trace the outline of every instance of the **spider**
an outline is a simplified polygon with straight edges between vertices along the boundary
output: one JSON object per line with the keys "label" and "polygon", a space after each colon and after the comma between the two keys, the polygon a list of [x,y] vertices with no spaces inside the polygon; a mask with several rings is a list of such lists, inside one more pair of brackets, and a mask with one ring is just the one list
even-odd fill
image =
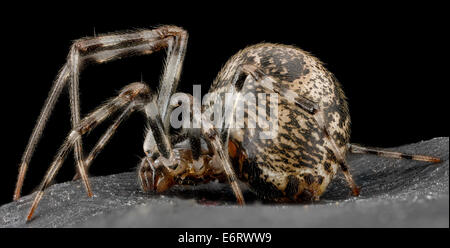
{"label": "spider", "polygon": [[[263,43],[250,46],[240,51],[227,62],[214,81],[200,108],[195,96],[187,95],[189,104],[181,109],[193,110],[194,114],[189,117],[196,125],[175,130],[170,126],[172,113],[183,104],[173,98],[179,81],[189,34],[181,27],[167,25],[148,30],[109,34],[80,39],[73,43],[67,61],[58,74],[32,133],[22,158],[13,200],[20,198],[21,190],[28,165],[51,112],[63,88],[68,84],[70,91],[70,100],[72,129],[58,151],[37,192],[27,217],[29,221],[48,187],[51,183],[69,152],[73,149],[77,168],[76,178],[81,178],[89,197],[93,195],[87,174],[90,164],[112,137],[120,124],[133,112],[144,112],[148,121],[148,128],[143,146],[144,156],[138,168],[138,178],[143,191],[163,192],[175,184],[196,184],[217,180],[230,183],[238,204],[244,205],[244,198],[237,180],[245,182],[263,199],[275,202],[304,202],[317,201],[340,168],[354,195],[358,196],[360,190],[352,178],[346,160],[346,153],[363,153],[396,158],[403,158],[438,163],[441,159],[428,156],[385,151],[350,144],[350,119],[346,98],[339,82],[322,64],[318,59],[297,47],[270,43]],[[158,92],[154,92],[143,82],[132,83],[123,88],[119,94],[81,119],[79,103],[79,79],[80,67],[88,62],[102,63],[130,56],[151,54],[162,49],[167,49],[167,57]],[[245,98],[249,93],[268,94],[258,99],[258,104],[267,102],[267,95],[275,96],[263,110],[275,110],[277,118],[268,122],[266,127],[249,127],[249,123],[257,121],[262,110],[250,107],[256,102]],[[86,157],[83,152],[82,136],[116,113],[116,118]],[[225,118],[212,118],[205,113],[217,111],[217,105],[219,110],[225,107]],[[276,132],[273,136],[261,138],[267,130]],[[245,122],[236,126],[238,113]],[[224,92],[233,96],[223,101]],[[243,99],[246,104],[239,104]]]}

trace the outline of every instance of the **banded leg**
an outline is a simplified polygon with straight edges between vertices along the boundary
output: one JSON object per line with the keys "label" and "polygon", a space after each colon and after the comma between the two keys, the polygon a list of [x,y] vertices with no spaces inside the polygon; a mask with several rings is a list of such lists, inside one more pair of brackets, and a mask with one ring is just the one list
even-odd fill
{"label": "banded leg", "polygon": [[360,192],[360,187],[355,183],[351,174],[349,171],[349,167],[346,159],[345,158],[345,154],[340,150],[335,141],[331,136],[328,130],[327,130],[325,122],[323,118],[324,114],[321,110],[314,108],[312,114],[317,124],[322,130],[326,138],[331,145],[332,150],[341,169],[348,184],[352,191],[352,196],[359,196]]}
{"label": "banded leg", "polygon": [[206,138],[213,150],[214,156],[218,158],[219,162],[222,164],[224,171],[231,186],[235,196],[239,205],[245,205],[244,197],[238,183],[238,179],[236,174],[233,169],[228,153],[224,151],[228,151],[228,145],[226,146],[221,142],[219,134],[212,128],[207,128],[202,130]]}
{"label": "banded leg", "polygon": [[95,146],[91,151],[84,162],[86,172],[88,172],[91,164],[92,164],[92,162],[95,158],[103,149],[115,133],[120,124],[134,111],[133,106],[128,106],[122,113],[113,123],[107,130],[99,140]]}
{"label": "banded leg", "polygon": [[[80,57],[78,52],[76,46],[73,46],[70,53],[68,62],[71,68],[70,87],[70,100],[71,118],[72,130],[79,126],[80,119],[80,114],[79,91],[79,75]],[[84,161],[82,143],[82,137],[76,139],[74,146],[74,160],[75,158],[78,173],[81,177],[88,195],[90,197],[93,195],[86,171],[84,167]]]}
{"label": "banded leg", "polygon": [[[331,144],[333,152],[340,166],[346,180],[352,190],[353,195],[358,196],[360,191],[360,189],[354,181],[351,174],[348,169],[348,164],[345,158],[345,154],[341,151],[327,129],[323,116],[324,115],[318,104],[304,97],[299,95],[292,91],[286,90],[280,92],[274,91],[281,95],[291,102],[295,103],[295,104],[311,114],[314,118],[316,123],[321,129],[329,143]],[[367,148],[352,144],[349,144],[347,150],[353,153],[375,154],[379,156],[417,160],[436,163],[442,162],[439,158],[421,155],[412,155],[395,152],[384,151],[376,149]],[[256,78],[262,78],[266,77],[263,72],[253,65],[242,65],[242,70]]]}
{"label": "banded leg", "polygon": [[[239,205],[245,205],[245,201],[241,190],[238,183],[238,178],[232,166],[228,152],[228,143],[230,131],[229,127],[232,127],[234,118],[223,118],[221,123],[218,125],[225,131],[225,135],[220,135],[214,127],[206,115],[202,115],[202,132],[207,141],[212,149],[214,154],[213,157],[217,158],[219,163],[222,165],[224,172],[230,184]],[[246,73],[245,67],[238,67],[233,78],[231,93],[235,96],[232,100],[231,105],[231,111],[230,115],[233,116],[237,104],[240,100],[241,95],[240,92],[245,81],[241,85],[242,73]]]}
{"label": "banded leg", "polygon": [[[168,136],[163,133],[161,117],[158,115],[153,116],[148,116],[148,121],[150,124],[150,129],[147,131],[150,135],[147,142],[152,145],[153,149],[148,149],[154,151],[162,151],[167,157],[173,161],[173,151],[169,141]],[[86,171],[89,171],[89,168],[92,162],[95,158],[103,149],[115,133],[117,129],[120,124],[131,112],[125,112],[120,116],[114,122],[107,130],[99,140],[90,153],[84,162]],[[157,106],[154,100],[151,104],[146,104],[146,108],[151,107],[155,108]],[[79,178],[79,174],[76,174],[73,180],[77,180]],[[157,148],[158,146],[162,146],[162,148]],[[158,139],[159,143],[154,139]]]}
{"label": "banded leg", "polygon": [[[39,141],[44,128],[62,89],[70,78],[71,118],[73,127],[78,125],[80,118],[78,78],[80,68],[85,62],[90,61],[98,63],[103,63],[124,57],[137,55],[150,54],[163,48],[168,48],[168,57],[159,93],[158,100],[160,111],[166,109],[171,94],[175,89],[178,82],[187,42],[187,33],[183,29],[173,26],[162,26],[153,30],[145,30],[127,33],[106,35],[78,40],[73,45],[67,61],[58,75],[55,81],[31,135],[20,164],[19,173],[14,194],[14,200],[20,198],[21,191],[28,166],[36,146]],[[83,164],[81,139],[76,141],[75,156],[77,163],[78,171],[83,178],[88,194],[90,194],[90,190]]]}
{"label": "banded leg", "polygon": [[429,162],[434,163],[440,163],[442,159],[436,157],[428,156],[423,155],[409,154],[398,152],[393,152],[380,149],[376,148],[372,148],[364,147],[354,144],[349,144],[348,147],[349,152],[356,154],[370,154],[384,157],[402,159],[408,159],[412,160]]}
{"label": "banded leg", "polygon": [[[125,109],[115,122],[110,130],[116,126],[128,115],[138,107],[142,107],[151,97],[149,88],[145,84],[137,83],[133,83],[123,89],[119,95],[94,111],[82,120],[81,120],[80,125],[71,131],[60,148],[46,174],[37,192],[27,217],[27,221],[31,220],[33,214],[40,201],[41,200],[45,190],[49,187],[52,181],[61,167],[67,155],[75,145],[77,140],[83,135],[94,128],[105,120],[114,113],[121,109],[125,108]],[[103,137],[97,145],[97,146],[101,146]],[[112,135],[111,131],[103,136]],[[95,153],[99,151],[94,149],[93,152]]]}
{"label": "banded leg", "polygon": [[52,87],[42,109],[35,126],[30,137],[27,145],[22,157],[15,189],[14,193],[13,200],[19,199],[21,194],[21,190],[23,186],[23,183],[28,166],[37,144],[42,134],[43,130],[50,115],[61,92],[65,85],[70,74],[67,64],[63,66],[54,82]]}

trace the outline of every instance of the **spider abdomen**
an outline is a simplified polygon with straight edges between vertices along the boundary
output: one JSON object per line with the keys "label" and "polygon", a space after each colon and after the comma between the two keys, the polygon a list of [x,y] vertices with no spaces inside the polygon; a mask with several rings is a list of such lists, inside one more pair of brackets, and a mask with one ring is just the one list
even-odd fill
{"label": "spider abdomen", "polygon": [[[283,202],[290,201],[307,201],[318,198],[324,191],[339,167],[333,149],[311,114],[282,96],[278,100],[278,112],[276,121],[278,126],[277,136],[270,139],[261,139],[258,135],[264,130],[258,126],[254,128],[232,129],[230,133],[229,151],[236,173],[244,181],[264,199]],[[229,90],[230,85],[237,69],[240,65],[250,64],[259,68],[266,75],[272,78],[274,82],[273,86],[277,92],[288,89],[318,104],[319,108],[323,110],[325,123],[330,136],[335,140],[338,148],[345,154],[350,135],[350,119],[346,100],[340,85],[331,73],[327,71],[319,60],[298,48],[284,45],[263,43],[248,47],[239,52],[229,60],[221,71],[211,87],[210,92],[220,92]],[[243,96],[249,93],[272,93],[257,80],[247,79],[240,92]],[[252,108],[244,107],[246,125],[258,117]]]}

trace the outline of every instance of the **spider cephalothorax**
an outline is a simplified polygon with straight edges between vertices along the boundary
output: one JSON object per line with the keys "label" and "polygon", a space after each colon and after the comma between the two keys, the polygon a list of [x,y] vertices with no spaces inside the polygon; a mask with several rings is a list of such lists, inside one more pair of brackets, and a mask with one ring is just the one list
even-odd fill
{"label": "spider cephalothorax", "polygon": [[[296,47],[277,44],[263,43],[245,48],[232,57],[218,74],[209,91],[202,101],[190,95],[184,94],[187,105],[181,106],[174,94],[179,80],[187,42],[187,31],[175,26],[162,26],[155,29],[105,35],[77,40],[72,46],[67,62],[61,70],[53,86],[22,158],[14,199],[19,199],[25,173],[33,152],[55,103],[63,88],[69,81],[73,128],[58,152],[38,191],[27,219],[30,220],[45,190],[50,184],[68,153],[73,147],[78,171],[77,177],[81,177],[90,197],[92,193],[86,172],[95,157],[110,139],[121,122],[133,111],[144,112],[148,120],[148,129],[143,148],[145,154],[138,169],[138,177],[143,190],[163,192],[175,184],[191,184],[204,183],[211,180],[228,181],[232,187],[238,203],[245,204],[237,179],[244,181],[263,199],[279,202],[301,202],[318,200],[340,167],[355,196],[359,194],[359,189],[354,182],[347,166],[346,157],[347,152],[376,154],[382,156],[413,159],[431,162],[440,162],[437,158],[419,155],[410,155],[365,148],[350,144],[350,118],[345,96],[339,83],[318,59]],[[164,48],[168,51],[166,63],[158,92],[153,92],[142,82],[127,85],[119,94],[80,120],[78,80],[80,66],[87,61],[101,63],[129,56],[149,54]],[[81,137],[117,111],[118,116],[86,158],[84,158]],[[180,109],[188,111],[190,124],[175,132],[171,126],[172,114]],[[218,118],[215,110],[223,110],[223,118]]]}

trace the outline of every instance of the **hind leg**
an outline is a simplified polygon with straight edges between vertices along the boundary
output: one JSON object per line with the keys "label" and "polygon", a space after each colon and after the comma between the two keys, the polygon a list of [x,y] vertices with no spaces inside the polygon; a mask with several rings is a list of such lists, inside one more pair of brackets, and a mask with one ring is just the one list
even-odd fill
{"label": "hind leg", "polygon": [[402,159],[408,159],[412,160],[429,162],[434,163],[440,163],[442,159],[434,157],[422,155],[412,154],[407,154],[399,152],[393,152],[380,149],[376,148],[372,148],[364,147],[354,144],[348,144],[348,148],[349,152],[356,154],[370,154],[384,157]]}

